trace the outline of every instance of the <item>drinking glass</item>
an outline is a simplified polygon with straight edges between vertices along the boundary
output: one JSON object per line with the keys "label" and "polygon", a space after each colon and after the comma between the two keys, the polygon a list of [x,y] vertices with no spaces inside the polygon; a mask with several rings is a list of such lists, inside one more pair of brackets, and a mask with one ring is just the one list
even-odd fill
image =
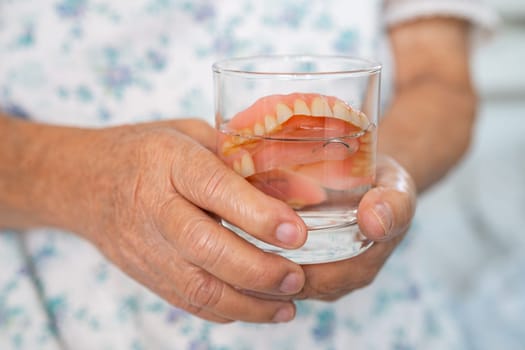
{"label": "drinking glass", "polygon": [[217,154],[231,168],[264,193],[283,201],[293,208],[306,224],[308,231],[307,241],[301,248],[292,250],[280,248],[261,241],[223,219],[223,225],[263,250],[276,253],[300,264],[322,263],[350,258],[363,252],[373,243],[360,232],[357,222],[357,210],[361,198],[373,185],[375,178],[376,138],[379,103],[381,66],[377,63],[363,59],[339,56],[282,56],[277,55],[226,59],[213,65],[215,92],[216,127],[218,131]]}

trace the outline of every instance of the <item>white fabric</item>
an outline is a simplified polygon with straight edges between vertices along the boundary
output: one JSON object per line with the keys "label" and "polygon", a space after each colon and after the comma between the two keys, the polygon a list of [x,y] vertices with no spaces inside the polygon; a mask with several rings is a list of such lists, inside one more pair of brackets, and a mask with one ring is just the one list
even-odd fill
{"label": "white fabric", "polygon": [[389,27],[408,21],[420,18],[440,16],[463,19],[471,23],[473,30],[473,40],[475,44],[488,37],[494,32],[497,27],[499,20],[497,15],[485,4],[480,0],[384,0],[384,24]]}

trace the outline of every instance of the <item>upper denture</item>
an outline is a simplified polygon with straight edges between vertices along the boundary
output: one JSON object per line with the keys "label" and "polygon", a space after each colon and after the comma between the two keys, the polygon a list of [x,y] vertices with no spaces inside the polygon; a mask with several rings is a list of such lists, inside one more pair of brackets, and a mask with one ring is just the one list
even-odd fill
{"label": "upper denture", "polygon": [[[364,160],[370,157],[371,150],[368,145],[370,135],[365,135],[347,141],[355,144],[352,152],[348,152],[343,149],[331,149],[327,156],[320,153],[313,154],[311,149],[324,149],[322,139],[344,137],[366,130],[369,125],[368,118],[361,112],[352,108],[345,102],[335,97],[316,94],[307,94],[295,93],[287,95],[271,95],[257,100],[253,105],[234,116],[226,126],[227,133],[221,136],[219,147],[224,160],[232,166],[235,171],[245,177],[261,172],[277,168],[284,165],[303,164],[316,161],[327,160],[345,159],[358,150]],[[266,144],[257,137],[269,136],[273,138],[300,138],[319,139],[319,145],[282,144],[281,142]],[[267,157],[270,153],[272,158],[280,158],[274,165],[275,160],[269,162]]]}
{"label": "upper denture", "polygon": [[282,125],[295,116],[307,116],[333,118],[345,121],[361,129],[366,129],[369,123],[368,118],[361,112],[354,109],[343,101],[332,96],[328,96],[317,94],[307,94],[295,93],[287,95],[275,95],[264,97],[258,100],[250,107],[234,116],[227,125],[230,132],[245,135],[269,135],[281,129]]}

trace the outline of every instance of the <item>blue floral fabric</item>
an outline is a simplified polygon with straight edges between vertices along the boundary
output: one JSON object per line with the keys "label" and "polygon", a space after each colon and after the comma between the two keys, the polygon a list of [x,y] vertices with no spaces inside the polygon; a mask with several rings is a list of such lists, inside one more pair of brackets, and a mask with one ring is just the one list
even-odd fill
{"label": "blue floral fabric", "polygon": [[[377,58],[380,39],[380,3],[376,1],[335,1],[275,0],[257,1],[113,0],[0,0],[0,106],[9,113],[36,121],[82,126],[102,126],[187,116],[198,116],[213,122],[211,62],[224,57],[271,53],[345,54]],[[356,292],[334,303],[299,301],[297,317],[292,323],[276,325],[233,324],[218,325],[204,321],[168,304],[123,274],[90,245],[72,234],[49,229],[41,229],[22,233],[0,231],[0,349],[229,349],[461,349],[455,326],[442,309],[439,289],[417,266],[417,253],[411,248],[410,235],[386,265],[372,286]]]}

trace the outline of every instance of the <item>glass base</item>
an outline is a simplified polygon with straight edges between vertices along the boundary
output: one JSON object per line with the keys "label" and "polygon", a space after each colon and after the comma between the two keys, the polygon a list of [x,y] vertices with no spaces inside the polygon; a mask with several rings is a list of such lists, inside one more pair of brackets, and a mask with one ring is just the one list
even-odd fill
{"label": "glass base", "polygon": [[313,229],[309,229],[307,241],[302,247],[292,250],[280,248],[261,241],[248,234],[235,226],[223,220],[223,225],[262,250],[280,255],[298,264],[314,264],[332,262],[347,259],[358,255],[367,250],[374,243],[361,233],[356,222],[329,228]]}

